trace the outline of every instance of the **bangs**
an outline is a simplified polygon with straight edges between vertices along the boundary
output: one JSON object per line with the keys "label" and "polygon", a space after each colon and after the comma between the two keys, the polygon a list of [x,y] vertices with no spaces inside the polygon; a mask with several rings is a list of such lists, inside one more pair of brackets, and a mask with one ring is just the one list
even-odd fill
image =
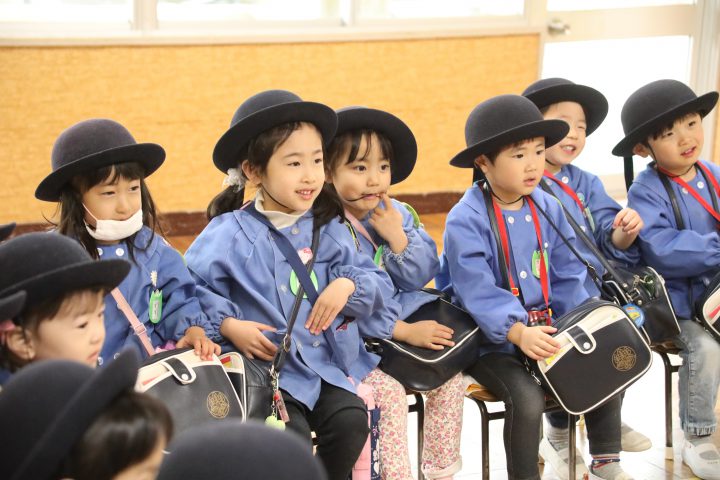
{"label": "bangs", "polygon": [[127,162],[107,166],[94,170],[81,173],[74,177],[71,183],[79,192],[83,193],[98,184],[115,184],[122,178],[129,180],[142,180],[145,176],[145,170],[139,163],[133,162]]}

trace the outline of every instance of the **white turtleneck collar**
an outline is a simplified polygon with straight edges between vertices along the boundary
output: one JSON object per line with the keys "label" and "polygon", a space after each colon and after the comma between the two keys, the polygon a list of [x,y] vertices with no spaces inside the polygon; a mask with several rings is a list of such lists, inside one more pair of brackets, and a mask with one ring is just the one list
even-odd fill
{"label": "white turtleneck collar", "polygon": [[263,215],[279,230],[293,226],[306,212],[306,211],[287,213],[276,211],[266,211],[264,208],[264,198],[262,190],[258,190],[255,197],[254,204],[257,211]]}

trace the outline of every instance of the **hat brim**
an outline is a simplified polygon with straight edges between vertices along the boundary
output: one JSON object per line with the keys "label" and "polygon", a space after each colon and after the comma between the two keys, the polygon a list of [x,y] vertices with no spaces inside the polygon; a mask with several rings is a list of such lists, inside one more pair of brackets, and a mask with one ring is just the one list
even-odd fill
{"label": "hat brim", "polygon": [[323,139],[323,144],[327,144],[334,136],[337,128],[337,117],[334,111],[328,106],[314,102],[299,101],[279,104],[258,111],[244,118],[228,129],[218,141],[213,152],[213,161],[215,166],[225,174],[229,168],[238,168],[240,161],[246,159],[248,142],[260,134],[276,126],[293,122],[306,122],[311,123],[319,129]]}
{"label": "hat brim", "polygon": [[18,291],[4,298],[0,299],[0,321],[14,318],[21,312],[25,304],[26,296],[26,291]]}
{"label": "hat brim", "polygon": [[690,101],[676,106],[650,119],[638,126],[626,135],[612,150],[612,154],[616,156],[625,157],[633,156],[633,149],[637,144],[642,142],[656,130],[682,116],[694,112],[700,112],[702,117],[708,114],[714,107],[718,100],[718,92],[709,92]]}
{"label": "hat brim", "polygon": [[[41,275],[35,276],[15,284],[1,292],[2,297],[23,290],[27,293],[26,304],[31,305],[44,301],[49,291],[53,296],[58,297],[70,292],[96,287],[100,287],[111,290],[119,285],[129,272],[131,267],[130,263],[121,259],[112,259],[108,260],[92,260],[45,272]],[[44,296],[41,292],[45,292]]]}
{"label": "hat brim", "polygon": [[16,223],[12,222],[7,224],[0,225],[0,241],[7,239],[11,234],[16,226]]}
{"label": "hat brim", "polygon": [[39,439],[16,472],[12,479],[24,479],[28,478],[39,479],[50,478],[59,468],[77,442],[94,421],[119,394],[134,387],[139,369],[139,360],[136,353],[131,350],[122,353],[108,365],[96,371],[89,381],[85,382]]}
{"label": "hat brim", "polygon": [[561,120],[542,120],[521,125],[503,132],[470,146],[456,155],[450,162],[450,165],[461,168],[474,168],[474,163],[476,158],[483,154],[488,154],[497,150],[505,146],[510,145],[516,142],[537,137],[545,137],[545,148],[555,145],[567,135],[569,128],[567,123]]}
{"label": "hat brim", "polygon": [[408,177],[413,170],[417,159],[418,148],[415,136],[407,125],[397,117],[385,111],[368,108],[353,108],[337,112],[338,122],[337,136],[347,132],[364,129],[370,129],[380,132],[386,136],[392,145],[394,158],[391,163],[391,184],[399,183]]}
{"label": "hat brim", "polygon": [[35,197],[40,200],[49,201],[58,201],[65,185],[76,175],[89,170],[93,170],[119,163],[137,162],[144,168],[146,178],[153,173],[161,166],[165,159],[165,150],[159,145],[152,143],[141,143],[112,148],[80,158],[59,168],[51,173],[41,181],[36,190]]}
{"label": "hat brim", "polygon": [[574,84],[561,84],[547,87],[525,95],[525,97],[531,100],[540,109],[559,102],[568,101],[576,102],[582,106],[585,113],[587,126],[586,131],[586,135],[592,134],[602,123],[606,117],[608,112],[608,102],[604,95],[599,91],[587,86]]}

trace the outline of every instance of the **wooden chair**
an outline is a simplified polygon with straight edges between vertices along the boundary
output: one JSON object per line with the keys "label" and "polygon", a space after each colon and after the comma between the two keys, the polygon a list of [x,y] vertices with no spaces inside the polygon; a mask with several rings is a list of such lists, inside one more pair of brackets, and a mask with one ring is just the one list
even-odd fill
{"label": "wooden chair", "polygon": [[[488,389],[485,386],[474,383],[466,389],[466,397],[473,401],[479,407],[481,418],[481,443],[482,465],[482,480],[489,480],[490,476],[489,445],[489,422],[492,420],[504,419],[505,410],[489,412],[486,405],[487,402],[499,402],[500,400]],[[568,440],[571,447],[575,445],[576,441],[576,435],[575,426],[577,418],[575,416],[568,414]],[[575,478],[575,463],[576,459],[575,448],[569,448],[568,468],[570,480]],[[545,412],[557,411],[561,408],[553,401],[548,399],[546,403],[546,407]]]}

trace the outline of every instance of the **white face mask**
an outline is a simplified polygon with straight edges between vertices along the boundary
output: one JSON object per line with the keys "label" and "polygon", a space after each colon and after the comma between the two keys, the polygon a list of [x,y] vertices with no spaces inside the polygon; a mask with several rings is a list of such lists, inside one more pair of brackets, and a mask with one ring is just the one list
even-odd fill
{"label": "white face mask", "polygon": [[96,227],[93,229],[86,221],[86,228],[89,234],[97,240],[106,241],[118,241],[129,237],[140,230],[143,225],[143,215],[142,208],[126,220],[116,221],[118,220],[99,220],[83,205],[89,214],[96,222]]}

